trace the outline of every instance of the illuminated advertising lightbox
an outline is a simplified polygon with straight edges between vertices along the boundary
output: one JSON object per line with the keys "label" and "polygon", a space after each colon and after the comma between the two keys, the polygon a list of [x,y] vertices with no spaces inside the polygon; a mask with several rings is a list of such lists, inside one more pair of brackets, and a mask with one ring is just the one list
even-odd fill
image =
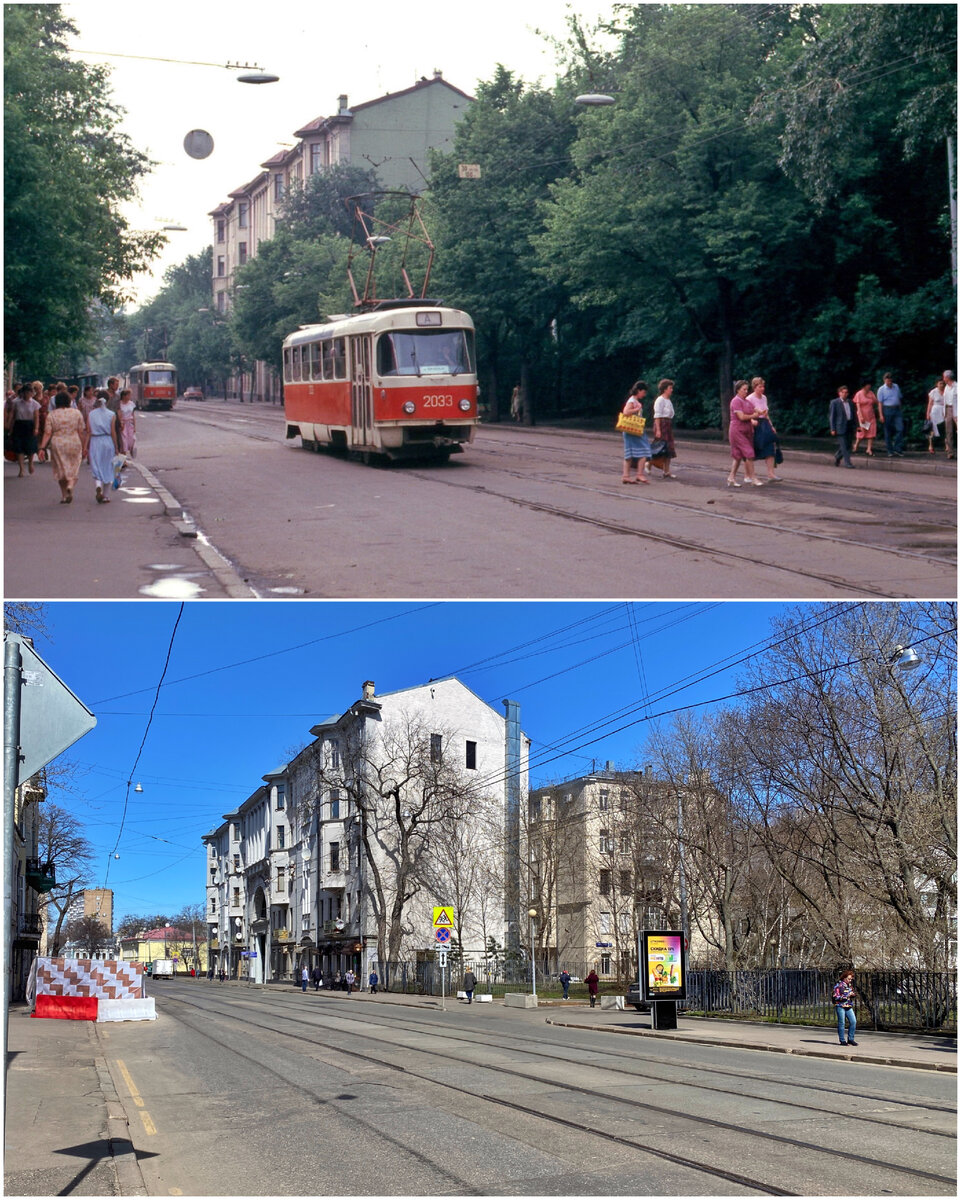
{"label": "illuminated advertising lightbox", "polygon": [[639,958],[640,976],[645,1000],[686,1000],[686,958],[683,933],[679,931],[643,931],[639,937]]}

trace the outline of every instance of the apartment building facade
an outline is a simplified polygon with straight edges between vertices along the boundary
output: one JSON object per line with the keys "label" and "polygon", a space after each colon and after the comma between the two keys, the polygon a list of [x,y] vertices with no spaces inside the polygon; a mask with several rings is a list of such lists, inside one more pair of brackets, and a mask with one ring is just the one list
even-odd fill
{"label": "apartment building facade", "polygon": [[352,705],[311,727],[312,741],[296,757],[265,774],[261,785],[203,839],[207,847],[208,960],[212,971],[261,981],[291,978],[303,968],[320,968],[327,979],[351,969],[363,980],[374,967],[385,980],[398,962],[410,967],[434,953],[432,909],[439,904],[455,907],[455,939],[466,959],[481,955],[490,938],[503,945],[516,916],[504,896],[510,856],[519,850],[508,838],[508,811],[526,792],[529,744],[509,710],[503,716],[454,677],[381,695],[368,680]]}

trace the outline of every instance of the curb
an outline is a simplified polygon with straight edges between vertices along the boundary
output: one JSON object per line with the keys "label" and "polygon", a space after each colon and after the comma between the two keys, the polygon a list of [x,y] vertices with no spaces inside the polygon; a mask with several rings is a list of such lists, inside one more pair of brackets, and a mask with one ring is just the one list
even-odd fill
{"label": "curb", "polygon": [[184,507],[147,467],[134,460],[131,464],[139,471],[148,484],[156,493],[176,532],[182,537],[197,541],[194,550],[232,599],[245,599],[258,598],[256,593],[239,575],[231,563],[202,535]]}
{"label": "curb", "polygon": [[714,1037],[686,1037],[682,1034],[670,1033],[639,1029],[625,1029],[608,1026],[587,1025],[583,1023],[564,1022],[546,1018],[547,1024],[577,1029],[589,1029],[593,1032],[602,1032],[683,1042],[696,1045],[703,1044],[754,1051],[855,1062],[861,1065],[881,1065],[952,1074],[957,1074],[958,1066],[938,1063],[915,1062],[892,1057],[858,1054],[838,1053],[816,1050],[807,1050],[767,1044],[761,1045]]}
{"label": "curb", "polygon": [[141,1171],[134,1146],[129,1136],[129,1125],[123,1105],[116,1090],[105,1056],[101,1053],[94,1061],[100,1087],[106,1107],[106,1137],[117,1179],[118,1193],[123,1196],[147,1196],[148,1192]]}

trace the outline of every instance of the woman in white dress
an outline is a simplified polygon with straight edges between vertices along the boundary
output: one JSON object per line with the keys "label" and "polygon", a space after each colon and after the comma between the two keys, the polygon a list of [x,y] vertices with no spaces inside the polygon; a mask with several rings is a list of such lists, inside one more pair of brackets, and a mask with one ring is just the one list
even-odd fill
{"label": "woman in white dress", "polygon": [[98,503],[110,503],[108,494],[114,475],[112,461],[118,450],[118,446],[115,415],[107,408],[106,394],[100,394],[88,419],[89,438],[88,445],[88,460],[96,487],[96,499]]}
{"label": "woman in white dress", "polygon": [[941,436],[940,427],[945,421],[945,381],[943,377],[938,379],[934,387],[929,393],[926,414],[926,419],[930,424],[930,430],[928,434],[928,453],[935,453],[933,443],[935,437]]}

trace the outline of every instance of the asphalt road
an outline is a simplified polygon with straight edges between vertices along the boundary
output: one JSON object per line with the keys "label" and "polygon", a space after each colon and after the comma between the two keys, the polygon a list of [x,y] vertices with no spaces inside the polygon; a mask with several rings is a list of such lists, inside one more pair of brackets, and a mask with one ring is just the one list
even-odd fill
{"label": "asphalt road", "polygon": [[651,486],[621,486],[619,435],[554,428],[480,427],[474,445],[447,464],[399,464],[384,469],[306,450],[286,440],[279,407],[207,401],[138,416],[139,474],[131,471],[117,502],[99,510],[82,486],[73,506],[61,506],[47,467],[30,480],[13,480],[14,466],[6,465],[5,558],[6,596],[13,598],[125,597],[141,595],[347,598],[579,598],[629,595],[635,598],[930,598],[956,595],[956,471],[943,461],[860,460],[856,471],[835,470],[829,454],[788,453],[781,482],[757,488],[726,489],[727,447],[680,441],[675,481],[654,476]]}
{"label": "asphalt road", "polygon": [[262,990],[176,980],[155,988],[158,1018],[154,1024],[117,1024],[101,1031],[109,1070],[126,1111],[147,1192],[154,1195],[954,1195],[955,1135],[954,1078],[928,1072],[652,1040],[549,1025],[542,1012],[449,1001],[446,1013],[428,1003],[416,1007],[285,989]]}

